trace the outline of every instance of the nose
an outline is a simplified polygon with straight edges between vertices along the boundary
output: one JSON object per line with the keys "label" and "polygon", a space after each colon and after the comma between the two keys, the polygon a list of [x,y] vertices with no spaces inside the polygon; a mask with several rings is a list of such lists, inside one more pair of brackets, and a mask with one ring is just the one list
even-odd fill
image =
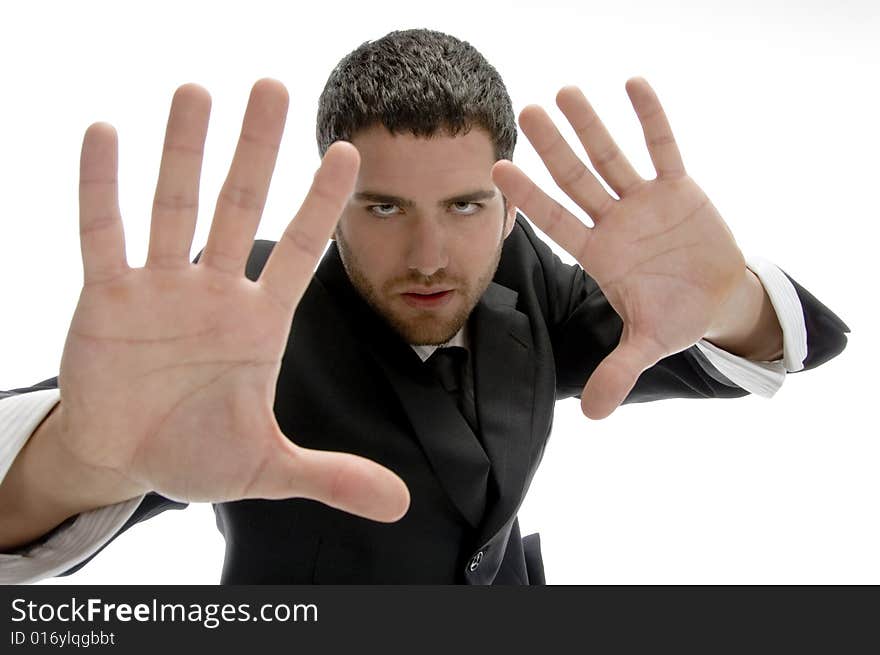
{"label": "nose", "polygon": [[425,276],[430,276],[447,266],[449,262],[446,244],[446,236],[444,227],[435,219],[428,216],[415,221],[411,237],[407,263],[410,269],[416,271]]}

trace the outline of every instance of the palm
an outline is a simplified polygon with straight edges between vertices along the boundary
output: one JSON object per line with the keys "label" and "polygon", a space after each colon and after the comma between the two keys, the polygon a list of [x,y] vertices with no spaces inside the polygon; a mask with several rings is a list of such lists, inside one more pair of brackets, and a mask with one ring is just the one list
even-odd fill
{"label": "palm", "polygon": [[197,212],[198,185],[210,100],[203,90],[190,84],[179,89],[172,104],[152,218],[149,253],[144,268],[131,269],[127,264],[117,198],[115,133],[108,125],[94,124],[84,138],[81,169],[80,218],[84,284],[64,349],[59,377],[63,444],[77,463],[116,480],[112,487],[119,500],[152,490],[178,500],[219,502],[237,499],[307,497],[376,520],[397,520],[410,502],[405,485],[396,475],[375,463],[354,455],[301,449],[279,429],[273,411],[276,382],[295,309],[354,184],[360,159],[350,144],[334,144],[327,152],[304,203],[273,250],[256,282],[243,275],[269,186],[287,107],[287,93],[280,84],[263,80],[254,86],[233,163],[218,200],[206,248],[197,264],[188,261]]}
{"label": "palm", "polygon": [[610,414],[623,400],[641,372],[664,357],[693,345],[706,333],[724,303],[743,278],[745,261],[729,229],[704,193],[686,173],[666,118],[654,93],[644,80],[631,80],[627,87],[644,129],[658,178],[648,181],[641,178],[623,156],[580,91],[572,87],[561,90],[557,100],[584,145],[594,165],[618,197],[610,196],[564,141],[548,116],[538,106],[525,109],[521,116],[521,125],[558,184],[595,222],[591,229],[554,201],[509,162],[499,162],[493,171],[495,182],[545,232],[570,253],[595,280],[624,323],[620,344],[598,367],[586,385],[581,401],[586,415],[599,418]]}
{"label": "palm", "polygon": [[[256,285],[245,278],[232,285],[215,272],[195,266],[181,272],[134,269],[113,282],[84,288],[68,335],[59,378],[66,410],[88,401],[89,413],[105,421],[112,416],[124,417],[125,423],[115,427],[119,438],[90,445],[85,439],[70,447],[73,452],[86,455],[88,460],[112,470],[123,470],[138,483],[172,497],[190,501],[226,500],[250,495],[248,474],[284,445],[272,411],[272,397],[289,325],[284,311]],[[66,392],[87,389],[88,397]]]}
{"label": "palm", "polygon": [[603,223],[594,229],[589,254],[580,263],[594,278],[631,333],[656,343],[656,359],[688,347],[700,339],[709,328],[712,316],[739,278],[731,274],[742,266],[741,254],[732,238],[728,238],[723,222],[715,209],[689,177],[674,182],[660,181],[649,182],[636,193],[621,200]]}

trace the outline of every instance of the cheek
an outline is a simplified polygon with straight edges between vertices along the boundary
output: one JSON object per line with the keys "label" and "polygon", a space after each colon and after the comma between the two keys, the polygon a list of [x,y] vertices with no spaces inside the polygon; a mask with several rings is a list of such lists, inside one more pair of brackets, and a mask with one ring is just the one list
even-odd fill
{"label": "cheek", "polygon": [[348,248],[357,259],[364,264],[371,262],[382,252],[385,241],[382,237],[381,230],[369,229],[369,225],[364,221],[357,218],[344,215],[339,222],[338,228],[345,240]]}
{"label": "cheek", "polygon": [[477,222],[462,229],[456,240],[460,249],[467,251],[477,256],[481,253],[486,257],[490,256],[494,253],[502,239],[503,228],[500,222],[492,221]]}
{"label": "cheek", "polygon": [[406,271],[400,271],[400,263],[403,259],[401,253],[395,249],[394,241],[369,232],[360,236],[356,244],[349,244],[354,253],[361,274],[375,290],[382,291],[387,285],[392,284]]}

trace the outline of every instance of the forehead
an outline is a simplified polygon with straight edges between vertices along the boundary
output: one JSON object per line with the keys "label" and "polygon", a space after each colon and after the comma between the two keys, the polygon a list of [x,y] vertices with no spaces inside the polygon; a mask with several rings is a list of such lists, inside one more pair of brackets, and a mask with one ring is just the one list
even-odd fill
{"label": "forehead", "polygon": [[430,189],[443,193],[454,187],[471,186],[475,183],[489,184],[491,169],[495,161],[494,147],[488,132],[476,126],[466,134],[451,136],[446,131],[440,131],[429,137],[416,136],[409,132],[393,134],[380,124],[360,131],[350,139],[361,155],[361,163],[356,190],[366,189],[415,193],[421,190]]}

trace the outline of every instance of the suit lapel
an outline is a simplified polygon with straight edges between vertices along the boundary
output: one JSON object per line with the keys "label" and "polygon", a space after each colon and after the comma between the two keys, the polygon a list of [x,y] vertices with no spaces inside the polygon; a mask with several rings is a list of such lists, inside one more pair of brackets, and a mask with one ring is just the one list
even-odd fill
{"label": "suit lapel", "polygon": [[377,358],[395,391],[421,445],[436,475],[449,498],[472,527],[477,527],[484,516],[486,495],[490,466],[489,459],[451,397],[440,385],[432,371],[419,361],[421,370],[414,375],[403,370],[390,361]]}
{"label": "suit lapel", "polygon": [[491,501],[479,530],[479,544],[483,543],[504,525],[517,509],[528,474],[532,437],[534,382],[534,356],[530,326],[527,316],[516,309],[517,292],[492,281],[471,316],[472,348],[475,357],[474,378],[477,413],[484,445],[491,461],[496,493],[490,495]]}

